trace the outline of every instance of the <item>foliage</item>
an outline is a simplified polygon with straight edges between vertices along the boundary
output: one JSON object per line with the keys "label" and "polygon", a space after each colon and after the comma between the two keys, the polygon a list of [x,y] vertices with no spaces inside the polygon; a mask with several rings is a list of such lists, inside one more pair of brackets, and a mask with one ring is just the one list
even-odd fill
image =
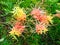
{"label": "foliage", "polygon": [[[0,0],[0,45],[60,45],[60,18],[56,17],[55,15],[57,14],[56,10],[59,10],[60,12],[60,0]],[[37,21],[38,23],[40,22],[33,18],[34,17],[30,14],[31,12],[34,8],[38,8],[47,12],[47,15],[50,16],[55,17],[51,20],[53,20],[53,24],[49,23],[50,25],[48,27],[48,33],[47,31],[45,35],[44,33],[42,34],[37,34],[35,31],[35,25]],[[11,16],[15,13],[12,13],[13,9],[16,5],[18,8],[18,5],[20,9],[21,8],[23,13],[21,13],[27,16],[26,19],[26,22],[25,19],[22,23],[22,26],[26,26],[26,27],[25,31],[26,30],[24,33],[23,32],[21,36],[16,36],[15,34],[16,38],[14,37],[13,39],[13,35],[12,37],[9,32],[11,31],[14,26],[15,23],[18,19],[13,18],[15,17],[19,17],[19,13],[18,12],[18,16]],[[24,19],[26,18],[24,16],[21,16],[25,18]],[[19,22],[21,20],[17,21]]]}

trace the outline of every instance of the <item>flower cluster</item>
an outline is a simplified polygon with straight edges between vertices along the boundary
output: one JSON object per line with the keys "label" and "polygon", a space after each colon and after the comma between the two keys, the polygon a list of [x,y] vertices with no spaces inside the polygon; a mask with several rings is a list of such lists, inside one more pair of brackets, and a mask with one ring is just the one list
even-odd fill
{"label": "flower cluster", "polygon": [[15,6],[13,10],[12,13],[13,11],[13,16],[16,20],[16,22],[15,22],[13,27],[9,33],[11,34],[9,35],[14,35],[15,37],[15,35],[19,37],[24,31],[25,29],[25,27],[23,23],[26,19],[26,14],[22,11],[24,10],[18,7],[20,6],[16,6],[16,8]]}
{"label": "flower cluster", "polygon": [[[11,34],[9,35],[13,35],[15,38],[15,35],[19,37],[25,30],[26,25],[25,27],[24,22],[26,22],[26,15],[21,7],[20,9],[19,6],[15,6],[17,7],[14,7],[13,12],[12,10],[14,19],[16,21],[13,26],[13,27],[9,33]],[[48,27],[51,22],[52,24],[52,18],[54,17],[50,16],[49,16],[43,11],[35,8],[35,10],[34,8],[31,12],[31,14],[33,17],[34,18],[40,23],[38,23],[35,25],[36,33],[40,34],[44,33],[44,34],[48,31],[47,27]],[[27,16],[27,18],[28,18],[28,17]],[[28,26],[28,25],[27,24],[27,26]]]}
{"label": "flower cluster", "polygon": [[46,15],[44,11],[40,10],[35,8],[35,9],[32,10],[31,14],[33,17],[34,18],[40,22],[40,24],[36,24],[36,31],[39,35],[40,32],[41,35],[43,31],[45,33],[47,31],[47,27],[48,27],[51,22],[52,24],[52,18],[54,17]]}

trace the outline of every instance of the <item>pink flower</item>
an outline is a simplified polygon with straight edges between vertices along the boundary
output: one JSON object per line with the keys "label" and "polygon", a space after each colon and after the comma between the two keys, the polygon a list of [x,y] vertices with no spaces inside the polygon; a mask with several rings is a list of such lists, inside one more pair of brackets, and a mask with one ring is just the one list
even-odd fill
{"label": "pink flower", "polygon": [[16,22],[16,23],[12,29],[9,33],[12,35],[16,35],[19,36],[24,32],[25,26],[21,25],[20,22]]}
{"label": "pink flower", "polygon": [[39,21],[44,23],[47,24],[48,24],[47,14],[46,16],[45,13],[41,10],[34,8],[36,9],[33,9],[31,13],[33,17]]}
{"label": "pink flower", "polygon": [[44,23],[47,24],[49,23],[47,16],[48,15],[40,15],[39,17],[39,21]]}
{"label": "pink flower", "polygon": [[43,24],[36,24],[36,33],[40,34],[45,33],[48,31],[46,26]]}
{"label": "pink flower", "polygon": [[33,15],[40,15],[40,11],[41,10],[34,8],[31,13]]}
{"label": "pink flower", "polygon": [[23,32],[25,27],[26,26],[23,26],[20,22],[16,22],[16,25],[15,23],[14,28],[21,32]]}
{"label": "pink flower", "polygon": [[47,16],[48,15],[37,15],[35,16],[36,15],[32,16],[39,21],[45,23],[45,24],[49,24],[49,22]]}

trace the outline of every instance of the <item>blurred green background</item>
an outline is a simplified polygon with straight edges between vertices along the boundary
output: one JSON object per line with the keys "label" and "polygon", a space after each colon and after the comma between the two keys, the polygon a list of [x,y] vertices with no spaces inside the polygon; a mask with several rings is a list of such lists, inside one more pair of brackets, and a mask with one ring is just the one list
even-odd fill
{"label": "blurred green background", "polygon": [[[49,28],[49,32],[48,30],[47,34],[37,35],[39,34],[30,34],[28,33],[29,36],[24,35],[24,37],[19,37],[18,40],[19,41],[17,41],[13,39],[8,35],[10,33],[8,33],[10,29],[10,27],[12,27],[10,23],[11,17],[12,19],[12,14],[11,13],[12,9],[14,6],[14,5],[18,4],[20,7],[25,9],[26,10],[26,14],[27,14],[33,9],[31,8],[40,7],[45,10],[50,14],[54,15],[58,12],[55,11],[58,10],[60,11],[60,0],[0,0],[0,45],[60,45],[60,18],[56,17],[54,17],[53,22],[53,26],[52,24]],[[24,38],[25,36],[25,40]]]}

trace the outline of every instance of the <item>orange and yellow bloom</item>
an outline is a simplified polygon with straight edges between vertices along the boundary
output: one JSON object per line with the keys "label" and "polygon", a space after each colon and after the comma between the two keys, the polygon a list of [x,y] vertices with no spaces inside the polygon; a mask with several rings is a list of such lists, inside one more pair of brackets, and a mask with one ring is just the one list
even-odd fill
{"label": "orange and yellow bloom", "polygon": [[17,22],[9,33],[12,35],[16,35],[19,36],[24,32],[25,26],[22,25],[18,22]]}
{"label": "orange and yellow bloom", "polygon": [[21,21],[27,20],[26,19],[26,15],[23,10],[23,9],[18,6],[15,6],[13,10],[13,16],[16,20]]}

